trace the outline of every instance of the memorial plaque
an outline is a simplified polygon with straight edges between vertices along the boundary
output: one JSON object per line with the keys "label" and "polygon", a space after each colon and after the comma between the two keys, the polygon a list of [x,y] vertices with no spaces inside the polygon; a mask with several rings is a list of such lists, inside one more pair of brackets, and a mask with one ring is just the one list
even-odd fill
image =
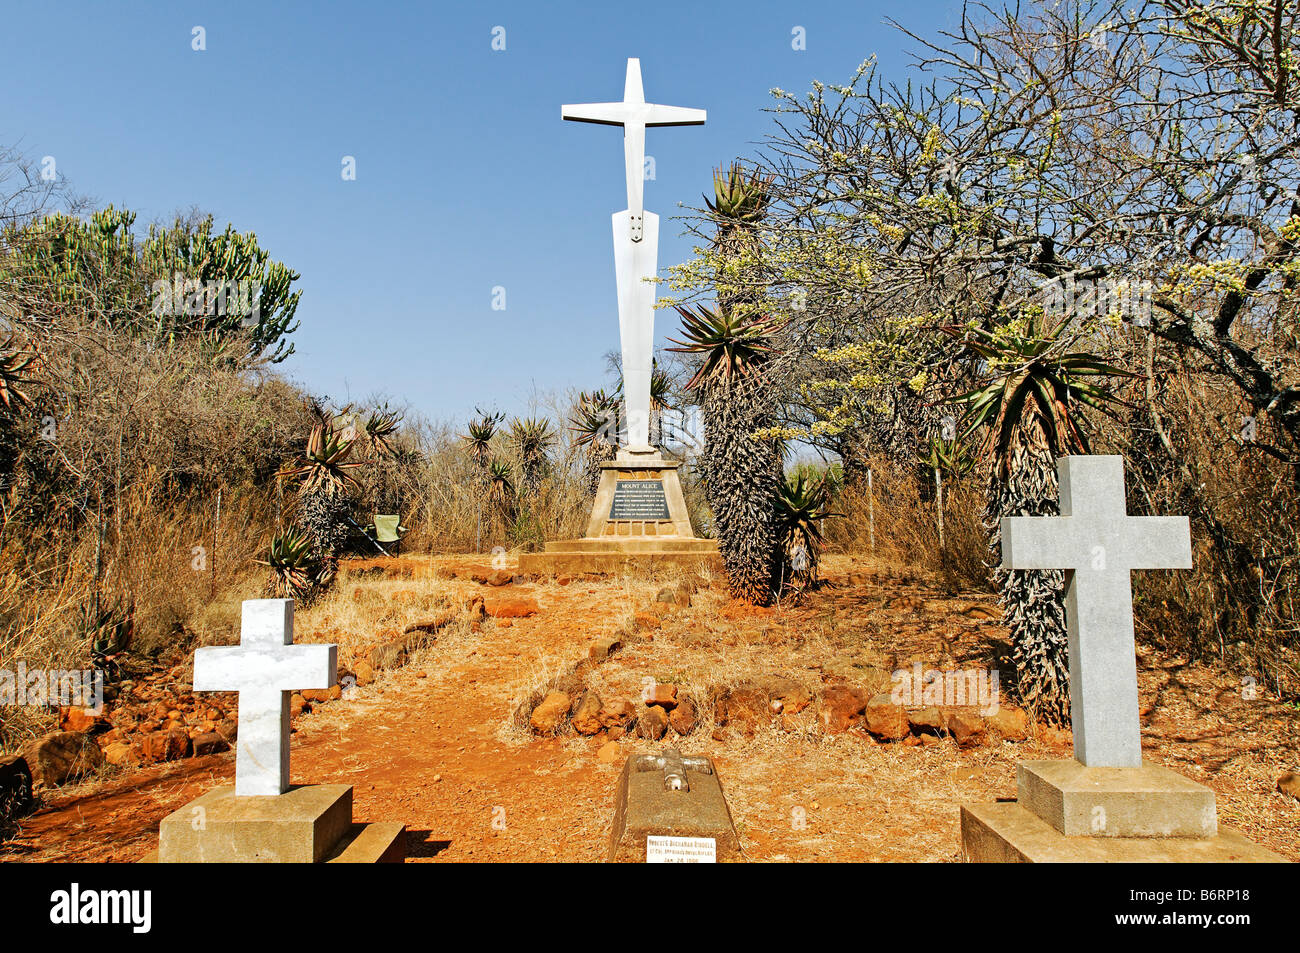
{"label": "memorial plaque", "polygon": [[649,835],[647,839],[646,863],[717,863],[716,838],[692,837],[673,837]]}
{"label": "memorial plaque", "polygon": [[670,520],[669,509],[662,480],[619,480],[617,482],[609,516],[610,520]]}

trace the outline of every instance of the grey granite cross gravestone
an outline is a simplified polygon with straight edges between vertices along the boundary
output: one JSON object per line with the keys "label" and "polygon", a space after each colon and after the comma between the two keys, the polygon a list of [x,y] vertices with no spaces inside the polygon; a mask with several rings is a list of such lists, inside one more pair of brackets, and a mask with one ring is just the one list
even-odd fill
{"label": "grey granite cross gravestone", "polygon": [[1085,766],[1138,767],[1142,764],[1130,573],[1133,569],[1192,568],[1190,529],[1187,517],[1130,517],[1126,512],[1122,456],[1063,456],[1058,462],[1060,517],[1008,517],[1001,520],[1002,566],[1006,569],[1065,569],[1068,580],[1066,608],[1068,630],[1071,715],[1076,759]]}
{"label": "grey granite cross gravestone", "polygon": [[1071,709],[1076,759],[1020,762],[1017,767],[1017,800],[961,806],[962,855],[976,862],[1276,861],[1282,859],[1218,824],[1214,791],[1162,766],[1142,763],[1130,572],[1138,568],[1191,568],[1190,526],[1184,517],[1131,517],[1126,513],[1121,456],[1069,456],[1058,459],[1060,517],[1005,517],[1001,522],[1003,568],[1018,570],[1066,569]]}

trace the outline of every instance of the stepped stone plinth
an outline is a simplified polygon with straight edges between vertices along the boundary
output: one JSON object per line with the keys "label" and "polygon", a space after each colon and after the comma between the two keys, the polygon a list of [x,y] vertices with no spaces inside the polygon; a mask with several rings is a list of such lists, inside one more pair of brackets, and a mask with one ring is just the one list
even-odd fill
{"label": "stepped stone plinth", "polygon": [[602,472],[585,538],[548,542],[543,552],[520,555],[519,570],[525,573],[550,573],[615,572],[671,565],[693,570],[704,566],[721,573],[723,564],[715,541],[694,536],[678,472],[680,464],[653,449],[638,451],[621,449],[615,460],[602,464]]}

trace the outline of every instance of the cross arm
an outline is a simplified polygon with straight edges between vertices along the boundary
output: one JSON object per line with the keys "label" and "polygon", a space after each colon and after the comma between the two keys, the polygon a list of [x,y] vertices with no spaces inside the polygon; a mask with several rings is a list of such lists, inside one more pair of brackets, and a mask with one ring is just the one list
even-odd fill
{"label": "cross arm", "polygon": [[245,691],[260,688],[283,691],[331,688],[337,681],[337,644],[323,645],[292,645],[278,651],[274,648],[231,647],[203,647],[195,650],[193,686],[194,691]]}
{"label": "cross arm", "polygon": [[1071,569],[1085,565],[1088,558],[1087,545],[1071,531],[1074,517],[1003,517],[1000,522],[1002,560],[1000,568],[1022,570]]}
{"label": "cross arm", "polygon": [[700,125],[706,122],[707,114],[706,110],[691,108],[660,105],[648,105],[645,123],[647,127],[655,127],[693,125]]}
{"label": "cross arm", "polygon": [[624,103],[618,102],[604,103],[570,104],[562,106],[562,119],[583,122],[612,125],[624,125],[628,117],[628,110]]}

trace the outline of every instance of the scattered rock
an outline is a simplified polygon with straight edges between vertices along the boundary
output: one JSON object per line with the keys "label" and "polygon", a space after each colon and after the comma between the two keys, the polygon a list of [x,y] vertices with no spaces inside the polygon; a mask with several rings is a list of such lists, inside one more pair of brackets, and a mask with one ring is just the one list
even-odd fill
{"label": "scattered rock", "polygon": [[[827,687],[823,693],[821,715],[824,728],[831,733],[843,732],[857,722],[867,707],[868,699],[866,692],[862,689],[847,685],[833,685]],[[903,722],[906,727],[906,718],[904,714]]]}
{"label": "scattered rock", "polygon": [[869,732],[879,738],[887,740],[895,740],[909,737],[910,724],[906,710],[901,706],[894,703],[889,694],[882,693],[875,696],[869,700],[864,711],[866,727]]}
{"label": "scattered rock", "polygon": [[666,732],[669,724],[667,712],[662,707],[655,705],[649,705],[637,720],[637,736],[650,740],[656,741],[662,738]]}
{"label": "scattered rock", "polygon": [[596,638],[589,650],[589,657],[594,661],[601,661],[609,657],[622,647],[622,641],[618,636],[607,635]]}
{"label": "scattered rock", "polygon": [[1294,772],[1288,772],[1280,776],[1277,782],[1276,788],[1278,792],[1289,795],[1300,800],[1300,773]]}
{"label": "scattered rock", "polygon": [[533,731],[539,734],[554,734],[568,715],[572,701],[571,696],[564,692],[555,691],[548,694],[534,710],[530,718],[530,725]]}
{"label": "scattered rock", "polygon": [[940,733],[946,730],[948,718],[939,708],[931,706],[917,710],[907,712],[908,719],[912,727],[920,729],[926,729],[935,733]]}
{"label": "scattered rock", "polygon": [[756,686],[765,690],[776,705],[772,707],[775,712],[787,714],[797,714],[811,703],[812,695],[803,685],[793,679],[779,675],[768,675],[754,681]]}
{"label": "scattered rock", "polygon": [[434,633],[452,623],[456,616],[451,612],[445,612],[436,616],[409,624],[403,630],[404,634],[410,634],[418,632],[425,633]]}
{"label": "scattered rock", "polygon": [[633,631],[639,632],[656,630],[661,628],[662,623],[659,617],[652,613],[648,612],[635,612],[631,619],[631,627]]}
{"label": "scattered rock", "polygon": [[374,670],[369,662],[362,660],[356,663],[355,668],[355,676],[357,685],[362,686],[369,685],[374,679]]}
{"label": "scattered rock", "polygon": [[540,610],[540,606],[535,598],[523,596],[497,595],[487,596],[483,603],[486,614],[492,618],[503,619],[525,618],[537,614]]}
{"label": "scattered rock", "polygon": [[612,764],[617,763],[620,758],[620,746],[614,741],[609,741],[602,746],[597,752],[597,756],[599,760],[605,763]]}
{"label": "scattered rock", "polygon": [[572,718],[572,723],[578,734],[588,736],[597,734],[602,727],[599,717],[602,705],[599,695],[593,691],[587,691],[582,697]]}
{"label": "scattered rock", "polygon": [[1028,736],[1028,721],[1027,714],[1021,709],[1011,706],[1000,705],[998,711],[985,717],[988,727],[1003,739],[1016,742],[1025,740]]}
{"label": "scattered rock", "polygon": [[164,762],[183,759],[189,755],[191,748],[190,737],[181,729],[169,729],[150,733],[145,736],[143,743],[143,754],[146,761],[153,762]]}
{"label": "scattered rock", "polygon": [[141,751],[124,742],[113,742],[103,749],[104,758],[107,763],[117,766],[137,765],[143,760]]}
{"label": "scattered rock", "polygon": [[500,587],[508,585],[512,582],[514,578],[513,574],[505,570],[496,570],[489,574],[484,581],[488,586],[495,587]]}
{"label": "scattered rock", "polygon": [[698,722],[698,713],[692,700],[687,695],[679,699],[668,716],[670,726],[680,735],[688,735],[695,730]]}
{"label": "scattered rock", "polygon": [[948,719],[948,729],[954,740],[960,745],[966,745],[977,741],[983,736],[985,729],[985,723],[976,713],[960,710],[956,710],[951,713]]}
{"label": "scattered rock", "polygon": [[636,720],[637,715],[635,706],[629,700],[620,700],[620,701],[602,706],[598,716],[601,725],[608,729],[619,728],[625,731],[629,729]]}
{"label": "scattered rock", "polygon": [[646,705],[658,705],[667,710],[677,706],[677,685],[656,683],[653,687],[646,701]]}
{"label": "scattered rock", "polygon": [[62,730],[83,733],[93,733],[108,727],[108,719],[101,713],[97,714],[88,709],[80,707],[65,707],[60,709]]}
{"label": "scattered rock", "polygon": [[87,735],[77,732],[62,731],[51,733],[33,743],[21,754],[28,767],[33,781],[49,786],[56,786],[67,780],[80,776],[100,766],[103,762],[103,753],[97,744]]}
{"label": "scattered rock", "polygon": [[230,746],[222,736],[216,732],[208,732],[196,736],[192,742],[192,750],[195,758],[226,751]]}

